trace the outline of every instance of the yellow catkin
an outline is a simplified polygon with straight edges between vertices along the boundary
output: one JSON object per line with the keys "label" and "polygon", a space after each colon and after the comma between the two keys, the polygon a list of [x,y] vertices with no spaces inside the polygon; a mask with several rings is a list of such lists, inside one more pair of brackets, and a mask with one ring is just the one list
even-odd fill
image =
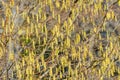
{"label": "yellow catkin", "polygon": [[68,75],[72,74],[71,73],[70,70],[71,72],[71,63],[69,61],[68,66],[68,70],[69,68]]}
{"label": "yellow catkin", "polygon": [[37,13],[36,18],[37,24],[39,20],[39,17]]}
{"label": "yellow catkin", "polygon": [[45,71],[47,68],[46,62],[43,63],[44,69]]}
{"label": "yellow catkin", "polygon": [[114,43],[110,42],[110,47],[111,51],[113,48],[113,44]]}
{"label": "yellow catkin", "polygon": [[118,4],[120,7],[120,0],[118,0]]}
{"label": "yellow catkin", "polygon": [[99,78],[101,79],[99,80],[103,80],[103,76]]}
{"label": "yellow catkin", "polygon": [[37,25],[35,25],[36,36],[39,37],[39,35],[38,31],[39,29],[38,30]]}
{"label": "yellow catkin", "polygon": [[44,14],[43,17],[44,20],[46,20],[46,14]]}
{"label": "yellow catkin", "polygon": [[55,18],[55,13],[53,9],[52,13],[52,17]]}
{"label": "yellow catkin", "polygon": [[31,18],[27,17],[27,22],[30,23],[30,19]]}
{"label": "yellow catkin", "polygon": [[25,59],[23,57],[22,62],[22,66],[25,66]]}
{"label": "yellow catkin", "polygon": [[114,11],[112,11],[111,14],[112,19],[114,19],[115,13],[114,15]]}
{"label": "yellow catkin", "polygon": [[52,76],[53,75],[52,68],[51,66],[50,69],[49,75]]}
{"label": "yellow catkin", "polygon": [[85,78],[83,73],[81,73],[82,78],[81,76],[82,80],[86,80],[83,78]]}
{"label": "yellow catkin", "polygon": [[35,49],[35,41],[32,41],[33,45],[33,49]]}
{"label": "yellow catkin", "polygon": [[102,38],[100,32],[98,36],[100,41]]}
{"label": "yellow catkin", "polygon": [[5,22],[3,18],[2,20],[2,27],[6,26],[5,25]]}
{"label": "yellow catkin", "polygon": [[99,2],[98,5],[99,10],[103,9],[102,8],[101,2]]}
{"label": "yellow catkin", "polygon": [[44,56],[42,54],[41,58],[42,64],[46,61],[44,61]]}
{"label": "yellow catkin", "polygon": [[60,4],[59,1],[56,1],[56,7],[59,8],[60,8]]}
{"label": "yellow catkin", "polygon": [[101,42],[99,47],[101,52],[102,51],[103,51],[102,43]]}
{"label": "yellow catkin", "polygon": [[106,17],[108,21],[111,17],[111,13],[109,12],[107,12]]}
{"label": "yellow catkin", "polygon": [[37,59],[36,63],[36,67],[39,72],[40,70],[40,65]]}
{"label": "yellow catkin", "polygon": [[3,53],[3,49],[1,47],[0,49],[0,59],[4,54]]}
{"label": "yellow catkin", "polygon": [[72,54],[72,59],[76,59],[74,58],[78,55],[76,55],[76,51],[75,47],[72,46],[72,52],[71,50]]}
{"label": "yellow catkin", "polygon": [[74,72],[75,72],[76,79],[78,76],[78,71],[76,67]]}
{"label": "yellow catkin", "polygon": [[14,7],[14,0],[10,0],[11,2],[10,1],[12,7],[13,5]]}
{"label": "yellow catkin", "polygon": [[62,73],[60,71],[60,78],[62,78]]}
{"label": "yellow catkin", "polygon": [[98,28],[94,27],[94,31],[96,34],[97,30],[97,29]]}
{"label": "yellow catkin", "polygon": [[69,47],[70,47],[70,40],[67,36],[66,42],[66,46]]}
{"label": "yellow catkin", "polygon": [[26,74],[29,75],[29,70],[27,66],[26,70]]}
{"label": "yellow catkin", "polygon": [[60,25],[60,15],[58,15],[58,22]]}
{"label": "yellow catkin", "polygon": [[28,41],[29,36],[27,35],[29,35],[29,31],[27,27],[26,34],[26,40]]}
{"label": "yellow catkin", "polygon": [[56,80],[56,78],[54,74],[53,76],[53,80]]}
{"label": "yellow catkin", "polygon": [[75,44],[78,44],[80,41],[80,34],[77,33],[76,36]]}
{"label": "yellow catkin", "polygon": [[32,74],[32,66],[29,66],[29,74],[33,75]]}
{"label": "yellow catkin", "polygon": [[73,21],[75,17],[75,11],[76,10],[72,9],[72,17]]}
{"label": "yellow catkin", "polygon": [[72,25],[72,21],[71,18],[68,18],[69,23],[70,27]]}
{"label": "yellow catkin", "polygon": [[17,75],[18,73],[18,78],[21,79],[22,77],[21,70],[16,71],[18,72]]}
{"label": "yellow catkin", "polygon": [[19,6],[16,6],[16,12],[18,15],[19,11]]}
{"label": "yellow catkin", "polygon": [[99,74],[100,75],[101,75],[101,71],[100,68],[98,72]]}

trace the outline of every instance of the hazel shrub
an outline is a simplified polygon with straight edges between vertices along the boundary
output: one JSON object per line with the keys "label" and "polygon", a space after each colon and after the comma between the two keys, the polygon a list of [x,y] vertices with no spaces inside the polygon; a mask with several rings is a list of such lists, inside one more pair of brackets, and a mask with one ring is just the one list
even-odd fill
{"label": "hazel shrub", "polygon": [[119,58],[120,50],[120,10],[120,0],[0,0],[0,80],[64,80],[62,79],[69,80],[120,80],[120,62]]}

